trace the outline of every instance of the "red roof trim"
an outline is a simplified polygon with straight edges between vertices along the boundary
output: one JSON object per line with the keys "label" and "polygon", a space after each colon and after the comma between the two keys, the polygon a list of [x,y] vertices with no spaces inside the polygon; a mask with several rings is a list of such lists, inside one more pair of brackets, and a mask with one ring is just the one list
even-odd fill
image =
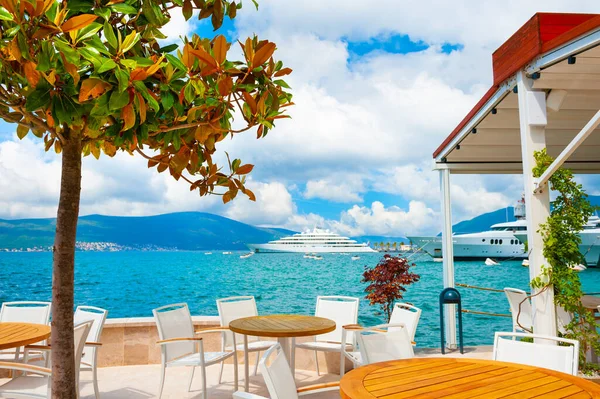
{"label": "red roof trim", "polygon": [[571,14],[549,13],[537,13],[502,45],[493,53],[494,75],[494,84],[452,132],[434,152],[432,157],[436,158],[470,121],[496,92],[502,82],[509,78],[535,58],[564,44],[600,27],[600,15],[594,14]]}

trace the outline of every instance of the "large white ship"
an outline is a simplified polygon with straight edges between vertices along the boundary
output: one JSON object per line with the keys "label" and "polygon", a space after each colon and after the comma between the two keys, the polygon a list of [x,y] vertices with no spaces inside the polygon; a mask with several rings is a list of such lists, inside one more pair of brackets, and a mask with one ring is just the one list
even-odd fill
{"label": "large white ship", "polygon": [[328,230],[315,228],[311,231],[307,231],[286,237],[263,244],[246,244],[253,252],[284,252],[307,253],[360,253],[377,252],[367,245],[369,244],[360,243],[347,237],[343,237]]}
{"label": "large white ship", "polygon": [[[476,233],[462,234],[457,234],[452,237],[453,242],[454,256],[455,260],[468,260],[492,258],[497,259],[505,259],[509,258],[520,259],[527,257],[523,242],[514,235],[522,232],[526,237],[525,203],[521,199],[516,205],[514,211],[515,221],[503,223],[495,224],[490,227],[490,230]],[[408,237],[411,241],[414,247],[425,251],[434,258],[442,258],[442,243],[440,235],[433,237]]]}
{"label": "large white ship", "polygon": [[[526,258],[529,254],[525,253],[524,242],[527,238],[527,229],[525,217],[525,205],[524,200],[520,200],[515,207],[515,221],[492,225],[489,231],[466,234],[457,234],[452,236],[455,260],[470,260],[491,258],[496,259],[519,259]],[[600,265],[600,218],[596,216],[591,216],[583,231],[579,233],[582,241],[579,248],[588,266],[595,266]],[[435,237],[409,237],[414,247],[425,251],[434,258],[442,258],[442,244],[440,235]]]}

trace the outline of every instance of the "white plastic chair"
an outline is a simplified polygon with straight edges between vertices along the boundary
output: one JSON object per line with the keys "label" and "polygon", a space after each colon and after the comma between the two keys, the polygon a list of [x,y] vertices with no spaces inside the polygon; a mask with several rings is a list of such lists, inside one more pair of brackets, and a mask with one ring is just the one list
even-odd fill
{"label": "white plastic chair", "polygon": [[333,320],[336,324],[336,329],[332,332],[320,335],[314,337],[314,340],[302,343],[296,343],[295,339],[292,339],[292,357],[291,362],[293,374],[295,369],[295,350],[298,348],[313,350],[315,354],[315,360],[317,375],[319,375],[318,357],[317,355],[318,351],[329,352],[340,352],[340,376],[344,376],[345,366],[345,359],[344,350],[355,348],[355,338],[353,332],[348,332],[343,339],[343,326],[357,323],[359,302],[358,298],[342,296],[318,296],[317,301],[315,316],[327,318]]}
{"label": "white plastic chair", "polygon": [[89,306],[77,306],[74,316],[74,323],[77,324],[87,321],[92,321],[93,323],[87,339],[86,346],[84,347],[83,356],[81,361],[82,365],[81,370],[85,370],[92,371],[94,392],[97,399],[99,398],[99,394],[97,374],[97,352],[100,347],[100,339],[105,321],[107,317],[108,311],[100,308]]}
{"label": "white plastic chair", "polygon": [[415,341],[415,335],[422,311],[421,309],[414,306],[410,304],[404,303],[396,303],[393,308],[391,316],[388,324],[403,324],[405,327],[409,337],[411,341]]}
{"label": "white plastic chair", "polygon": [[[339,382],[321,384],[303,387],[298,389],[295,384],[294,376],[287,361],[279,343],[278,343],[265,352],[259,363],[259,367],[264,379],[271,399],[297,399],[302,396],[328,391],[339,390]],[[232,395],[234,399],[268,399],[255,394],[244,392],[236,392]],[[277,353],[268,364],[267,366],[267,362],[273,353]]]}
{"label": "white plastic chair", "polygon": [[518,289],[506,287],[504,291],[508,300],[513,322],[513,332],[521,331],[522,332],[531,333],[533,329],[533,312],[531,303],[525,291]]}
{"label": "white plastic chair", "polygon": [[[556,337],[522,333],[496,332],[495,336],[493,354],[493,360],[516,363],[545,368],[574,375],[576,376],[578,372],[579,352],[579,341]],[[514,338],[529,338],[537,340],[549,340],[558,345],[552,345],[526,342],[517,340]],[[559,346],[558,343],[567,344],[569,346]],[[506,339],[501,337],[508,337],[511,339]]]}
{"label": "white plastic chair", "polygon": [[[0,309],[0,322],[16,322],[48,325],[50,321],[51,307],[51,302],[25,301],[20,301],[18,302],[4,302]],[[22,361],[22,348],[17,348],[3,351],[0,351],[0,361],[6,360],[13,361]],[[40,343],[45,345],[45,340]]]}
{"label": "white plastic chair", "polygon": [[[52,373],[50,368],[43,367],[27,364],[12,362],[0,362],[0,369],[7,369],[15,371],[22,371],[27,373],[27,375],[14,378],[0,386],[0,397],[13,398],[24,398],[47,399],[51,398],[51,381]],[[93,322],[89,321],[76,325],[74,329],[75,359],[75,372],[77,392],[79,398],[79,372],[83,350],[85,343]],[[44,348],[49,351],[49,346]]]}
{"label": "white plastic chair", "polygon": [[[228,327],[230,322],[237,319],[247,317],[258,316],[258,312],[254,296],[239,296],[220,299],[216,300],[221,327]],[[277,343],[277,341],[263,341],[258,337],[248,337],[248,352],[256,352],[256,360],[254,374],[256,376],[260,357],[260,352],[268,349]],[[234,332],[228,331],[223,334],[222,343],[222,350],[226,349],[230,350],[234,347],[233,340]],[[221,362],[221,366],[219,374],[219,384],[221,380],[224,366],[224,362]],[[244,343],[236,345],[237,351],[244,351]],[[243,335],[235,333],[237,342],[243,341]]]}
{"label": "white plastic chair", "polygon": [[[228,327],[219,327],[202,330],[195,332],[191,316],[187,304],[181,303],[161,307],[153,310],[154,317],[156,322],[160,341],[156,342],[161,346],[161,375],[159,393],[158,397],[162,398],[166,368],[183,366],[192,367],[188,388],[190,392],[196,367],[201,367],[202,375],[202,398],[207,399],[206,380],[206,367],[220,362],[232,356],[234,360],[234,382],[236,392],[238,388],[238,369],[237,354],[236,350],[216,352],[204,352],[202,338],[195,334],[212,333],[219,333],[223,334],[228,331]],[[236,346],[235,336],[233,336],[233,346]]]}
{"label": "white plastic chair", "polygon": [[403,324],[394,324],[390,323],[367,328],[364,328],[358,325],[352,325],[344,326],[344,337],[347,332],[352,331],[356,335],[357,347],[354,351],[343,351],[344,356],[352,362],[355,368],[373,363],[391,360],[408,359],[414,357],[413,343],[409,337],[409,329]]}

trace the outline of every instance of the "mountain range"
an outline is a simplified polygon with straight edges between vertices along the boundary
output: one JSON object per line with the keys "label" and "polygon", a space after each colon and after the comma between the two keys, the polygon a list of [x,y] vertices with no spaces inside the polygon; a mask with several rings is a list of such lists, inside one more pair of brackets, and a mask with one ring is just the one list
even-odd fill
{"label": "mountain range", "polygon": [[[144,249],[215,250],[225,249],[238,250],[246,249],[245,243],[262,243],[296,233],[288,229],[256,227],[217,215],[199,212],[182,212],[151,216],[113,216],[91,215],[79,217],[77,241],[81,243],[114,243],[121,247]],[[56,219],[52,218],[38,219],[0,220],[0,249],[48,248],[53,244]],[[514,208],[508,207],[480,215],[472,219],[457,223],[453,227],[454,233],[470,233],[484,231],[494,224],[514,220]],[[409,242],[406,238],[401,236],[391,237],[370,235],[353,238],[360,242],[369,242],[373,244],[383,242]],[[600,207],[600,196],[589,196],[591,203]]]}

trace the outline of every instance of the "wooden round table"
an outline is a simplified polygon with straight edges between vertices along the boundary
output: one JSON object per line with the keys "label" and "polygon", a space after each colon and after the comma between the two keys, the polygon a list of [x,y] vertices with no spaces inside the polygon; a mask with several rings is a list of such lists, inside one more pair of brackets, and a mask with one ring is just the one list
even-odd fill
{"label": "wooden round table", "polygon": [[247,393],[249,389],[248,340],[248,336],[268,337],[277,338],[288,361],[291,359],[291,351],[290,338],[309,336],[313,336],[327,333],[336,330],[336,323],[329,319],[314,316],[296,315],[268,315],[264,316],[257,316],[242,318],[234,320],[229,323],[229,329],[234,332],[244,335],[244,351],[245,389]]}
{"label": "wooden round table", "polygon": [[512,395],[519,398],[547,397],[560,398],[568,397],[587,398],[600,398],[600,385],[581,378],[547,369],[497,361],[459,358],[414,358],[410,359],[377,363],[357,368],[344,376],[340,384],[341,397],[345,399],[368,399],[390,397],[396,398],[429,397],[459,398],[466,397],[477,397],[496,398]]}
{"label": "wooden round table", "polygon": [[47,325],[26,323],[0,322],[0,350],[20,347],[36,343],[48,339],[51,332],[51,327]]}

